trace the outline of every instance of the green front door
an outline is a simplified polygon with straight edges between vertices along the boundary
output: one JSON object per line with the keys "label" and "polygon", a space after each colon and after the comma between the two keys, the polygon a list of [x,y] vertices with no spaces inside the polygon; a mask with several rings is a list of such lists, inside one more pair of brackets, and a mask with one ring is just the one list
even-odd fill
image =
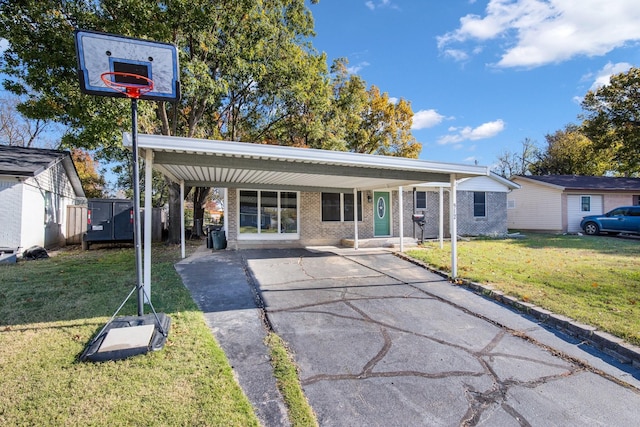
{"label": "green front door", "polygon": [[374,236],[390,236],[390,211],[391,207],[389,201],[389,192],[374,192],[375,211],[374,216]]}

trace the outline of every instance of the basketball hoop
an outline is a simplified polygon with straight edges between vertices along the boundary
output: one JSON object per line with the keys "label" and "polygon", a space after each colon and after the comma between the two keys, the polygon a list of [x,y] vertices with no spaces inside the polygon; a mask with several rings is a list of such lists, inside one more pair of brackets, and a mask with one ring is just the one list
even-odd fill
{"label": "basketball hoop", "polygon": [[106,72],[101,74],[101,78],[107,87],[123,94],[129,98],[136,99],[140,98],[144,94],[153,90],[154,86],[153,80],[150,79],[142,75],[123,72]]}

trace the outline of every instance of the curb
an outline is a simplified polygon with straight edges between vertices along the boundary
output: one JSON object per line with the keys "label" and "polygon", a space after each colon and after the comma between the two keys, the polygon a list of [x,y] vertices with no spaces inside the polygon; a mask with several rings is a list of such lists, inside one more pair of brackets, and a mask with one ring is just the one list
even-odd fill
{"label": "curb", "polygon": [[592,326],[580,323],[568,317],[556,314],[530,303],[521,301],[515,297],[507,295],[486,285],[479,284],[466,279],[453,279],[446,272],[435,269],[423,262],[412,258],[402,253],[396,252],[396,256],[448,279],[454,285],[464,286],[475,293],[493,300],[501,304],[508,306],[533,317],[541,323],[566,334],[584,341],[591,346],[614,358],[624,364],[630,364],[635,368],[640,368],[640,347],[627,343],[622,339],[600,330]]}

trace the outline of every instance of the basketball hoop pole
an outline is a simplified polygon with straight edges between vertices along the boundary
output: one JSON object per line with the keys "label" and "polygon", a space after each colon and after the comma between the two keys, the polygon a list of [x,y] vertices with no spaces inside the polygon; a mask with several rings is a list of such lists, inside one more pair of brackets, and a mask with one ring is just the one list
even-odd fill
{"label": "basketball hoop pole", "polygon": [[140,191],[138,159],[137,130],[137,98],[131,96],[132,139],[132,148],[133,160],[132,164],[134,199],[134,239],[135,253],[136,275],[137,300],[138,316],[143,316],[144,312],[144,302],[143,279],[142,263],[141,240],[140,205]]}

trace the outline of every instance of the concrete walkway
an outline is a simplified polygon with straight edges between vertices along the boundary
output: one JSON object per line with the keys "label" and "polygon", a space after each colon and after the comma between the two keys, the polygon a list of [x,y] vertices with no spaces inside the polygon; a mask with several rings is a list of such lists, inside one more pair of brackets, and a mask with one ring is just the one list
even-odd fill
{"label": "concrete walkway", "polygon": [[468,290],[449,284],[445,279],[382,250],[319,248],[312,250],[253,250],[214,252],[199,252],[176,266],[185,283],[200,306],[262,422],[268,426],[288,425],[283,405],[272,378],[263,339],[266,333],[252,288],[257,289],[273,329],[290,345],[298,364],[303,388],[322,426],[361,426],[554,425],[636,425],[640,409],[640,372],[628,365],[616,365],[612,359]]}

